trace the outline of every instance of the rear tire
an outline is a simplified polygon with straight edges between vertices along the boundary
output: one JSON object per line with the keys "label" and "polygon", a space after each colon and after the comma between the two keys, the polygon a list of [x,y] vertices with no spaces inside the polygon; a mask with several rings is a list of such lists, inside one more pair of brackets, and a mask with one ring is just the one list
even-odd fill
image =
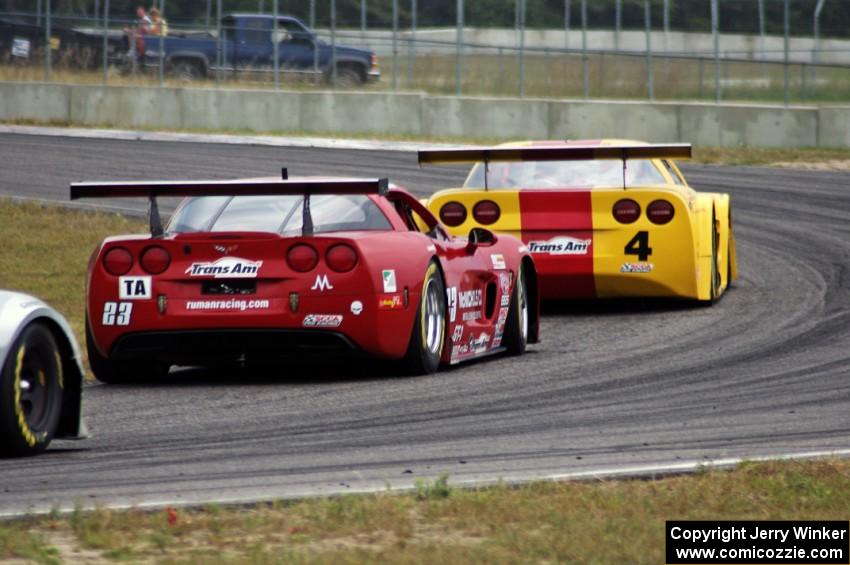
{"label": "rear tire", "polygon": [[520,355],[525,352],[528,341],[528,327],[529,322],[528,309],[528,298],[525,271],[521,262],[517,272],[517,278],[511,298],[510,307],[506,323],[504,337],[502,342],[510,355]]}
{"label": "rear tire", "polygon": [[416,375],[434,373],[439,366],[445,341],[446,329],[446,303],[445,286],[440,271],[435,263],[431,262],[426,270],[422,291],[417,309],[410,341],[404,361],[409,373]]}
{"label": "rear tire", "polygon": [[94,344],[90,324],[87,317],[86,322],[86,345],[89,363],[92,372],[97,380],[104,383],[115,384],[150,381],[167,376],[170,367],[161,363],[149,361],[126,362],[114,361],[100,354]]}
{"label": "rear tire", "polygon": [[0,435],[3,439],[0,449],[1,456],[20,456],[33,455],[44,450],[53,438],[59,424],[61,413],[63,389],[62,362],[57,344],[50,330],[42,324],[36,322],[27,326],[9,350],[5,364],[0,370]]}
{"label": "rear tire", "polygon": [[204,74],[200,65],[190,61],[178,61],[171,65],[170,74],[180,81],[187,82],[191,82],[199,80],[203,78]]}

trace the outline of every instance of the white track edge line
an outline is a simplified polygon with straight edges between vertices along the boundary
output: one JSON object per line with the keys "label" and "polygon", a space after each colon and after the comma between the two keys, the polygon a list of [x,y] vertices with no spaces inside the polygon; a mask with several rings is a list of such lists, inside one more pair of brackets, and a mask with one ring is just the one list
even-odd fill
{"label": "white track edge line", "polygon": [[[649,479],[670,475],[690,473],[715,469],[726,469],[747,462],[759,462],[816,459],[832,457],[850,458],[850,449],[798,452],[759,456],[698,460],[652,465],[605,468],[592,470],[513,478],[469,479],[449,482],[450,487],[477,488],[503,484],[511,486],[519,486],[533,482],[580,481],[615,479]],[[257,504],[277,500],[298,500],[328,496],[373,494],[383,492],[402,493],[416,491],[416,486],[393,487],[385,485],[355,489],[321,491],[317,489],[310,492],[286,496],[213,498],[203,501],[156,500],[129,504],[94,504],[80,506],[84,512],[99,508],[121,511],[128,510],[155,510],[168,507],[181,508],[195,508],[207,505],[222,505],[233,506]],[[56,514],[67,515],[77,511],[77,506],[61,505],[56,507],[34,509],[26,511],[0,512],[0,520]]]}
{"label": "white track edge line", "polygon": [[134,141],[202,143],[280,147],[335,149],[376,150],[402,152],[414,152],[423,148],[431,149],[469,147],[475,147],[474,145],[459,143],[453,144],[415,141],[352,139],[323,137],[259,135],[251,136],[245,135],[189,133],[157,131],[63,127],[33,126],[6,124],[0,124],[0,133],[24,135]]}

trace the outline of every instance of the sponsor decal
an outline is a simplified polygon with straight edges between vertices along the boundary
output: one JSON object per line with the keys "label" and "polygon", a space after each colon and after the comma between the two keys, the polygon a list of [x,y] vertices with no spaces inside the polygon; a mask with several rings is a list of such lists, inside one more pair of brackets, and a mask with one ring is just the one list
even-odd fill
{"label": "sponsor decal", "polygon": [[119,298],[123,300],[130,299],[149,299],[152,297],[151,292],[151,276],[133,277],[123,276],[119,278]]}
{"label": "sponsor decal", "polygon": [[518,252],[522,254],[523,253],[528,252],[528,247],[524,245],[522,245],[518,247]]}
{"label": "sponsor decal", "polygon": [[316,279],[310,290],[317,290],[323,292],[326,290],[333,290],[334,287],[332,285],[329,281],[328,276],[326,275],[317,274]]}
{"label": "sponsor decal", "polygon": [[502,339],[502,335],[497,333],[494,337],[493,340],[492,344],[493,348],[499,347],[501,343]]}
{"label": "sponsor decal", "polygon": [[508,316],[509,308],[505,307],[501,307],[499,312],[498,321],[500,323],[504,323],[506,320]]}
{"label": "sponsor decal", "polygon": [[263,263],[262,260],[256,262],[236,257],[224,257],[212,262],[200,262],[194,263],[184,272],[192,276],[211,276],[215,278],[257,278],[259,270]]}
{"label": "sponsor decal", "polygon": [[458,292],[456,287],[450,287],[446,289],[447,297],[447,303],[449,311],[449,322],[455,322],[457,313]]}
{"label": "sponsor decal", "polygon": [[503,294],[509,294],[510,290],[510,279],[507,273],[500,273],[499,277],[501,290]]}
{"label": "sponsor decal", "polygon": [[303,321],[303,327],[339,327],[343,320],[343,315],[323,314],[307,314]]}
{"label": "sponsor decal", "polygon": [[107,326],[129,326],[131,322],[131,316],[133,307],[133,303],[129,302],[105,302],[102,317],[102,325]]}
{"label": "sponsor decal", "polygon": [[29,58],[31,50],[31,44],[29,40],[24,38],[13,38],[13,41],[11,53],[13,57],[25,58]]}
{"label": "sponsor decal", "polygon": [[458,343],[462,338],[463,333],[464,329],[464,324],[459,324],[453,329],[452,340],[453,343]]}
{"label": "sponsor decal", "polygon": [[491,337],[488,333],[482,332],[478,338],[474,339],[470,336],[469,346],[469,350],[473,352],[478,353],[485,351],[490,341]]}
{"label": "sponsor decal", "polygon": [[490,255],[493,268],[497,270],[502,270],[506,269],[506,266],[504,258],[502,254],[494,254]]}
{"label": "sponsor decal", "polygon": [[509,305],[510,303],[510,295],[506,294],[503,294],[501,298],[500,305],[500,306],[504,307]]}
{"label": "sponsor decal", "polygon": [[580,239],[567,236],[558,236],[546,241],[533,241],[528,244],[531,253],[554,255],[587,255],[592,242],[592,239]]}
{"label": "sponsor decal", "polygon": [[482,312],[479,310],[473,310],[471,311],[463,312],[462,319],[464,322],[469,321],[473,321],[482,318]]}
{"label": "sponsor decal", "polygon": [[635,263],[629,263],[627,262],[622,265],[620,269],[620,273],[649,273],[653,270],[654,264],[645,262]]}
{"label": "sponsor decal", "polygon": [[461,309],[469,309],[479,307],[482,305],[482,289],[472,289],[474,290],[462,291],[458,294],[458,304]]}
{"label": "sponsor decal", "polygon": [[379,309],[384,310],[391,310],[403,308],[403,300],[401,295],[395,294],[393,295],[387,295],[379,297],[378,301],[378,305]]}
{"label": "sponsor decal", "polygon": [[270,300],[265,300],[225,299],[219,300],[186,300],[186,311],[235,311],[260,310],[270,308]]}
{"label": "sponsor decal", "polygon": [[396,275],[394,269],[386,269],[382,271],[383,289],[384,293],[393,293],[397,292]]}
{"label": "sponsor decal", "polygon": [[363,309],[363,304],[360,300],[356,300],[351,303],[350,308],[351,312],[356,316],[358,316],[362,313]]}

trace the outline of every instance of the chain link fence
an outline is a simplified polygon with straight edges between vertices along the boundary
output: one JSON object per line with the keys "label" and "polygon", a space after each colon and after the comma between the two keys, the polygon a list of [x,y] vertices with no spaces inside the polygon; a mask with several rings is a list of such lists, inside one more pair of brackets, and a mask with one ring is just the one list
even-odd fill
{"label": "chain link fence", "polygon": [[[462,95],[564,98],[802,102],[845,102],[850,100],[850,3],[846,0],[485,0],[337,0],[155,0],[156,6],[169,21],[168,36],[144,35],[144,46],[138,49],[139,23],[134,4],[125,0],[23,1],[6,0],[6,7],[19,8],[0,12],[0,80],[37,80],[115,84],[201,85],[225,87],[360,88]],[[348,48],[361,48],[377,55],[381,76],[375,83],[366,68],[361,86],[342,60]],[[304,37],[286,21],[268,17],[260,20],[273,28],[251,35],[245,22],[225,17],[231,13],[295,16],[317,35]],[[179,64],[177,38],[203,42],[209,50],[203,73]],[[306,59],[297,64],[284,48],[291,36],[308,45]],[[235,60],[234,52],[251,47],[267,51],[249,60]]]}

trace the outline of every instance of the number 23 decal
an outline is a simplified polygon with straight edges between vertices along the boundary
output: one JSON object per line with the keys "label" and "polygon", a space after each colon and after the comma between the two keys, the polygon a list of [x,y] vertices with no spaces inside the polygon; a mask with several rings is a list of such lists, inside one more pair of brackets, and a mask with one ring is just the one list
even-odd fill
{"label": "number 23 decal", "polygon": [[640,261],[647,261],[652,253],[652,249],[649,245],[649,235],[648,231],[639,231],[626,245],[623,252],[627,255],[637,255]]}
{"label": "number 23 decal", "polygon": [[105,302],[103,312],[102,325],[107,326],[126,326],[130,325],[133,304],[129,302]]}

